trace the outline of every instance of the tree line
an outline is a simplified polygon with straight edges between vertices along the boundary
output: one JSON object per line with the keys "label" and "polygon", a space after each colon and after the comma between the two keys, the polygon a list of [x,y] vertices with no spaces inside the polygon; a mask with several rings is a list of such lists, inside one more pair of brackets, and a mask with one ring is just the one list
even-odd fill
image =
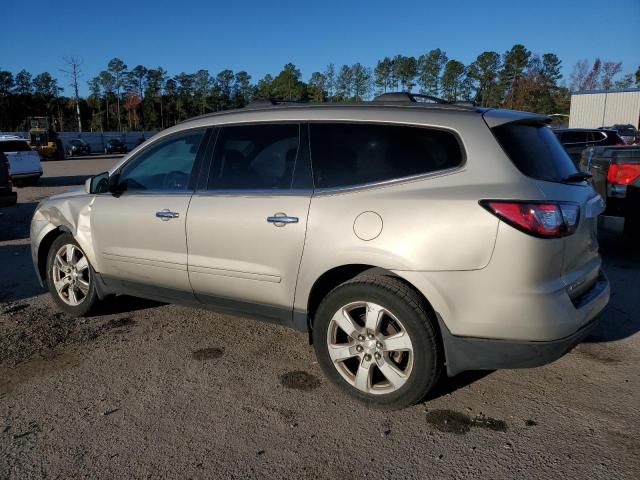
{"label": "tree line", "polygon": [[29,116],[47,116],[53,120],[58,130],[124,131],[162,129],[194,116],[243,106],[256,99],[277,99],[295,101],[328,102],[365,101],[377,94],[400,90],[440,97],[450,101],[472,101],[483,107],[501,107],[550,114],[567,114],[569,109],[570,93],[578,90],[627,88],[640,85],[640,66],[634,74],[623,74],[622,62],[594,60],[577,62],[567,82],[563,80],[561,60],[553,53],[535,54],[519,43],[503,53],[484,51],[474,61],[466,65],[437,48],[417,57],[400,55],[382,58],[372,67],[357,63],[339,66],[330,63],[323,71],[314,71],[305,82],[299,69],[290,62],[276,75],[268,74],[254,83],[249,72],[225,69],[214,75],[204,68],[194,73],[182,72],[172,76],[162,67],[148,68],[139,64],[130,69],[122,59],[112,58],[105,68],[87,82],[89,93],[85,98],[78,95],[81,61],[64,59],[71,66],[65,73],[75,94],[71,97],[64,96],[58,80],[47,71],[34,76],[25,70],[15,73],[0,69],[0,130],[13,131],[27,128],[25,121]]}

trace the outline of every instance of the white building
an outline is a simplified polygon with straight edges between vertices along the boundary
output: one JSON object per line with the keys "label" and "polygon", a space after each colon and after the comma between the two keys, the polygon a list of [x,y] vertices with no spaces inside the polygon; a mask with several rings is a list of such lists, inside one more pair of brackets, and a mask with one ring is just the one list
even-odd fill
{"label": "white building", "polygon": [[611,90],[607,91],[599,90],[576,92],[571,95],[569,128],[595,128],[609,126],[616,124],[631,124],[640,129],[640,88],[633,89]]}

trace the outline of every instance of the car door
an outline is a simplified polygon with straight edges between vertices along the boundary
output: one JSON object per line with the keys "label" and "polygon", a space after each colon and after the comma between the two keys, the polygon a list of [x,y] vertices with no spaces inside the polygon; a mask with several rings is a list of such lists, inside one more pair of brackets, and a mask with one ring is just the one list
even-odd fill
{"label": "car door", "polygon": [[212,159],[208,180],[193,196],[187,219],[188,267],[191,285],[197,298],[203,303],[217,309],[237,311],[260,316],[285,324],[292,322],[293,302],[297,278],[305,237],[307,218],[312,190],[306,129],[296,123],[225,126],[219,130]]}
{"label": "car door", "polygon": [[97,268],[107,284],[119,290],[161,300],[179,300],[193,297],[187,273],[187,251],[185,225],[189,204],[195,185],[195,172],[204,147],[206,134],[205,130],[197,129],[183,132],[160,139],[141,151],[114,174],[121,194],[100,194],[96,196],[91,213],[91,229],[97,257]]}

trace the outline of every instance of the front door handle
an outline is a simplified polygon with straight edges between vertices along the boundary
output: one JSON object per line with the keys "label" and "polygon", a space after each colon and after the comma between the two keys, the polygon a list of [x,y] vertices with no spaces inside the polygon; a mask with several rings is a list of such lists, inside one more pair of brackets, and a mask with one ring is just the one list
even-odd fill
{"label": "front door handle", "polygon": [[159,218],[164,221],[168,221],[170,219],[175,218],[179,218],[179,213],[177,212],[173,212],[167,209],[164,209],[164,210],[156,212],[156,217]]}
{"label": "front door handle", "polygon": [[275,226],[282,227],[287,224],[298,223],[299,221],[298,217],[294,217],[288,216],[283,213],[277,213],[272,216],[267,217],[267,222],[273,223]]}

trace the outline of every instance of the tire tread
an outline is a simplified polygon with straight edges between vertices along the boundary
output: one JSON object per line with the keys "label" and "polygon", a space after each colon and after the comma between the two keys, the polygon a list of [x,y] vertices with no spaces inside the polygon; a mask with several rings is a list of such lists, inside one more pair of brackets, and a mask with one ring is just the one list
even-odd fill
{"label": "tire tread", "polygon": [[[427,339],[427,344],[432,347],[431,356],[436,360],[431,363],[431,372],[424,372],[431,380],[426,390],[420,398],[407,402],[401,398],[386,403],[381,397],[375,401],[354,390],[352,386],[347,386],[351,393],[370,407],[385,409],[398,409],[417,403],[434,387],[439,380],[442,371],[443,355],[438,332],[430,310],[425,301],[413,288],[397,278],[377,272],[364,272],[354,277],[333,288],[320,303],[317,311],[322,311],[324,303],[331,301],[332,296],[338,291],[347,287],[372,287],[381,289],[391,294],[404,303],[415,315],[422,322]],[[345,385],[340,384],[344,389]]]}

